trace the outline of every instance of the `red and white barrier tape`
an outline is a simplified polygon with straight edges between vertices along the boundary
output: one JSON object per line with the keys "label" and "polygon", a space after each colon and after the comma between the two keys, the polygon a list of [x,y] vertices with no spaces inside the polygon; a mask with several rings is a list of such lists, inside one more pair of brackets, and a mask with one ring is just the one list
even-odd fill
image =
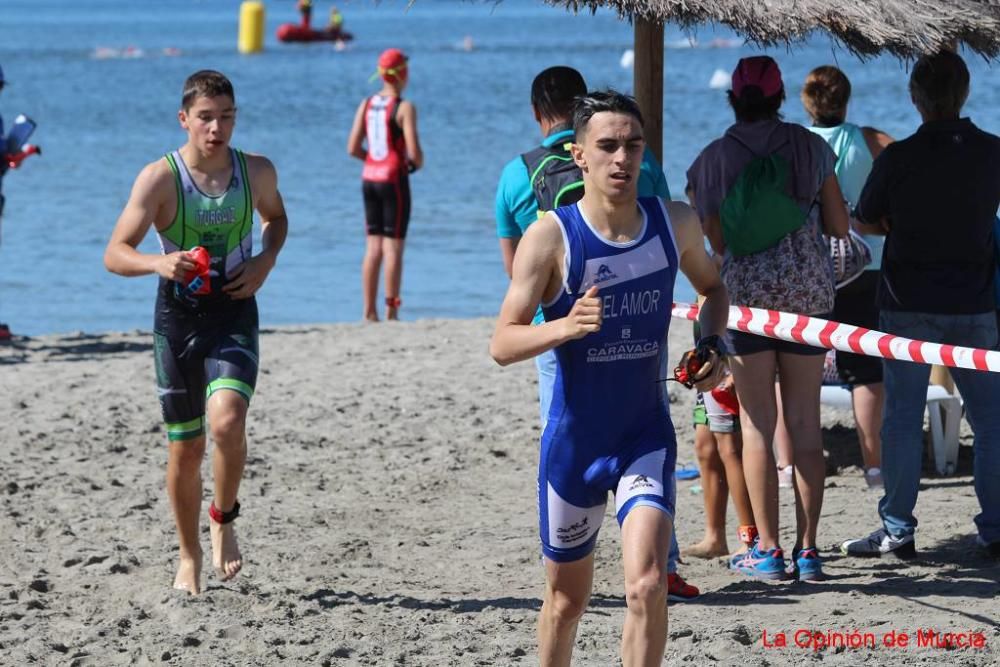
{"label": "red and white barrier tape", "polygon": [[[933,343],[910,339],[860,327],[819,318],[764,309],[741,306],[731,306],[727,328],[787,341],[881,358],[996,372],[1000,372],[1000,352],[996,351]],[[672,317],[697,320],[698,305],[674,302],[672,312]]]}

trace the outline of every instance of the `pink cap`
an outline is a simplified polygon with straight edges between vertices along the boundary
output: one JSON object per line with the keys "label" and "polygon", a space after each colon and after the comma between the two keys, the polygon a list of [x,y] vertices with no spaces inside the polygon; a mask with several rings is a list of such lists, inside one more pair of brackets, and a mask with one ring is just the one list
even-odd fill
{"label": "pink cap", "polygon": [[776,61],[769,56],[756,56],[741,59],[732,75],[732,92],[737,97],[741,97],[745,88],[749,86],[754,86],[761,90],[764,97],[771,97],[779,93],[783,87],[780,69]]}

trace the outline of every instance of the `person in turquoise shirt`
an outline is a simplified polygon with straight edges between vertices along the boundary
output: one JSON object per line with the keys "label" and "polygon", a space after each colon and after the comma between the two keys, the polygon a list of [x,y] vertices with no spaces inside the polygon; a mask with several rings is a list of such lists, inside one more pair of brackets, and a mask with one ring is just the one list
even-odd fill
{"label": "person in turquoise shirt", "polygon": [[[553,66],[539,73],[532,82],[531,101],[533,113],[543,136],[542,146],[551,147],[574,139],[571,123],[573,103],[576,97],[587,93],[584,77],[575,69],[565,66]],[[496,194],[495,211],[498,238],[505,270],[509,278],[517,244],[527,227],[539,218],[539,205],[531,184],[525,156],[519,155],[511,160],[502,170]],[[639,197],[656,196],[670,200],[669,189],[662,169],[647,146],[641,167],[638,188]],[[535,359],[539,374],[540,411],[542,423],[546,421],[551,391],[555,377],[555,356],[547,352]],[[535,323],[542,321],[541,310],[535,315]]]}
{"label": "person in turquoise shirt", "polygon": [[[533,114],[544,138],[541,145],[545,147],[556,146],[559,142],[573,142],[572,113],[575,98],[587,94],[586,82],[580,72],[568,66],[554,66],[541,71],[532,82],[531,103]],[[538,219],[540,207],[532,187],[525,155],[518,155],[505,165],[500,177],[495,200],[495,213],[498,237],[505,271],[511,277],[513,260],[519,240],[527,228]],[[655,196],[669,200],[670,195],[663,169],[647,146],[643,157],[638,184],[638,197]],[[551,350],[536,357],[540,414],[543,428],[547,418],[556,376],[555,352]],[[668,598],[673,601],[690,600],[699,595],[699,590],[685,582],[676,571],[679,550],[675,535],[672,535],[668,566]],[[540,308],[533,321],[537,324],[543,320]],[[662,370],[665,378],[667,369]]]}
{"label": "person in turquoise shirt", "polygon": [[[531,223],[538,219],[538,204],[530,183],[530,178],[526,164],[520,155],[508,162],[501,174],[495,199],[495,216],[505,270],[509,277],[517,242]],[[586,85],[581,75],[573,68],[557,66],[547,69],[537,76],[532,87],[532,107],[544,138],[540,145],[548,147],[574,139],[570,122],[572,101],[575,96],[586,92]],[[639,197],[655,196],[670,200],[669,188],[662,168],[647,146],[643,159],[638,186]],[[580,91],[567,98],[566,94],[574,89]],[[571,80],[578,77],[578,86]]]}
{"label": "person in turquoise shirt", "polygon": [[[587,93],[586,83],[580,72],[568,66],[554,66],[540,72],[532,82],[531,101],[533,114],[544,138],[540,146],[549,147],[573,140],[572,111],[574,99]],[[519,155],[506,164],[501,174],[496,194],[495,211],[497,230],[504,267],[509,278],[517,244],[527,227],[539,218],[539,204],[533,189],[524,155]],[[670,200],[669,190],[662,168],[647,146],[641,167],[638,188],[639,197],[656,196]],[[555,356],[547,352],[536,359],[539,375],[540,410],[542,424],[546,421],[551,390],[555,376]],[[542,321],[541,310],[535,315],[535,323]]]}

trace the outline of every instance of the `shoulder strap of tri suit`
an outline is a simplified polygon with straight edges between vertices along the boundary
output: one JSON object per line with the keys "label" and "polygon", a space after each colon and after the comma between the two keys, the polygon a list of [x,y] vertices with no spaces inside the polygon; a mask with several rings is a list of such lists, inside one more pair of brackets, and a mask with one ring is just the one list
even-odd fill
{"label": "shoulder strap of tri suit", "polygon": [[363,128],[367,133],[368,125],[368,113],[371,108],[373,102],[377,96],[377,95],[372,95],[366,98],[364,104],[364,109],[362,115]]}
{"label": "shoulder strap of tri suit", "polygon": [[658,197],[653,198],[644,198],[648,205],[645,209],[650,220],[656,220],[657,227],[660,231],[660,235],[662,242],[666,245],[669,238],[669,243],[672,247],[672,253],[668,252],[668,257],[671,257],[679,269],[680,254],[680,250],[677,242],[677,238],[664,200]]}
{"label": "shoulder strap of tri suit", "polygon": [[232,148],[233,154],[234,176],[238,175],[241,183],[244,200],[244,224],[248,222],[252,224],[253,204],[252,193],[252,188],[246,156],[244,152],[238,149]]}
{"label": "shoulder strap of tri suit", "polygon": [[392,98],[390,102],[391,108],[391,113],[387,114],[390,120],[391,129],[395,131],[398,136],[402,137],[402,126],[398,118],[400,108],[404,98],[400,97]]}
{"label": "shoulder strap of tri suit", "polygon": [[166,154],[165,157],[174,177],[176,200],[176,209],[174,217],[169,227],[179,223],[181,233],[179,247],[183,249],[184,240],[186,233],[185,221],[186,215],[186,199],[184,195],[186,188],[185,178],[186,172],[184,168],[182,159],[178,151],[173,151]]}
{"label": "shoulder strap of tri suit", "polygon": [[168,154],[168,161],[177,181],[179,188],[179,192],[182,197],[185,192],[193,188],[194,184],[183,158],[178,149]]}
{"label": "shoulder strap of tri suit", "polygon": [[[243,205],[243,214],[239,232],[240,242],[241,261],[246,261],[252,253],[252,233],[254,208],[253,203],[252,188],[246,156],[244,152],[233,148],[234,164],[234,170],[238,170],[242,185]],[[249,236],[249,245],[243,243]]]}
{"label": "shoulder strap of tri suit", "polygon": [[582,291],[582,285],[586,260],[586,252],[583,228],[585,224],[577,203],[553,212],[563,232],[564,247],[564,274],[563,278],[564,286],[570,296],[575,297],[579,296]]}
{"label": "shoulder strap of tri suit", "polygon": [[176,181],[180,180],[179,166],[177,163],[177,157],[175,156],[175,152],[170,152],[164,155],[164,156],[173,175]]}

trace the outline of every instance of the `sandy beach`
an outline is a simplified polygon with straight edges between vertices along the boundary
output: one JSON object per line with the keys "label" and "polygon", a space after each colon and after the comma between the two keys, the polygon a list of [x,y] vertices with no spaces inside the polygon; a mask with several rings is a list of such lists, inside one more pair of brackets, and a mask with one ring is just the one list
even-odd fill
{"label": "sandy beach", "polygon": [[[207,570],[204,594],[194,599],[171,589],[177,546],[164,484],[166,449],[154,384],[150,333],[42,336],[0,347],[0,539],[0,665],[535,665],[535,624],[543,583],[536,532],[535,469],[539,433],[534,366],[528,362],[501,370],[487,355],[491,320],[428,320],[400,324],[286,327],[261,333],[262,368],[249,425],[249,458],[241,496],[243,512],[237,524],[246,564],[238,579],[222,584]],[[917,561],[841,559],[833,550],[841,541],[875,529],[878,494],[865,491],[850,414],[823,410],[829,474],[820,533],[829,580],[817,584],[755,582],[729,572],[722,561],[686,561],[680,572],[704,592],[696,602],[671,605],[667,664],[732,665],[994,665],[1000,663],[1000,565],[975,550],[971,436],[965,428],[957,477],[925,476],[918,506]],[[574,665],[615,666],[625,608],[618,528],[609,514],[599,541],[593,601],[580,627]],[[704,514],[696,480],[679,482],[677,527],[682,546],[701,539]],[[692,393],[674,386],[672,412],[678,435],[680,463],[693,463]],[[918,630],[982,636],[984,647],[953,650],[918,645]],[[871,635],[877,646],[814,648],[799,631]],[[792,490],[782,489],[782,543],[789,549],[794,539]],[[690,341],[690,325],[674,320],[670,341],[672,365]],[[910,638],[906,647],[885,645],[904,633]],[[202,548],[210,547],[205,523]]]}

